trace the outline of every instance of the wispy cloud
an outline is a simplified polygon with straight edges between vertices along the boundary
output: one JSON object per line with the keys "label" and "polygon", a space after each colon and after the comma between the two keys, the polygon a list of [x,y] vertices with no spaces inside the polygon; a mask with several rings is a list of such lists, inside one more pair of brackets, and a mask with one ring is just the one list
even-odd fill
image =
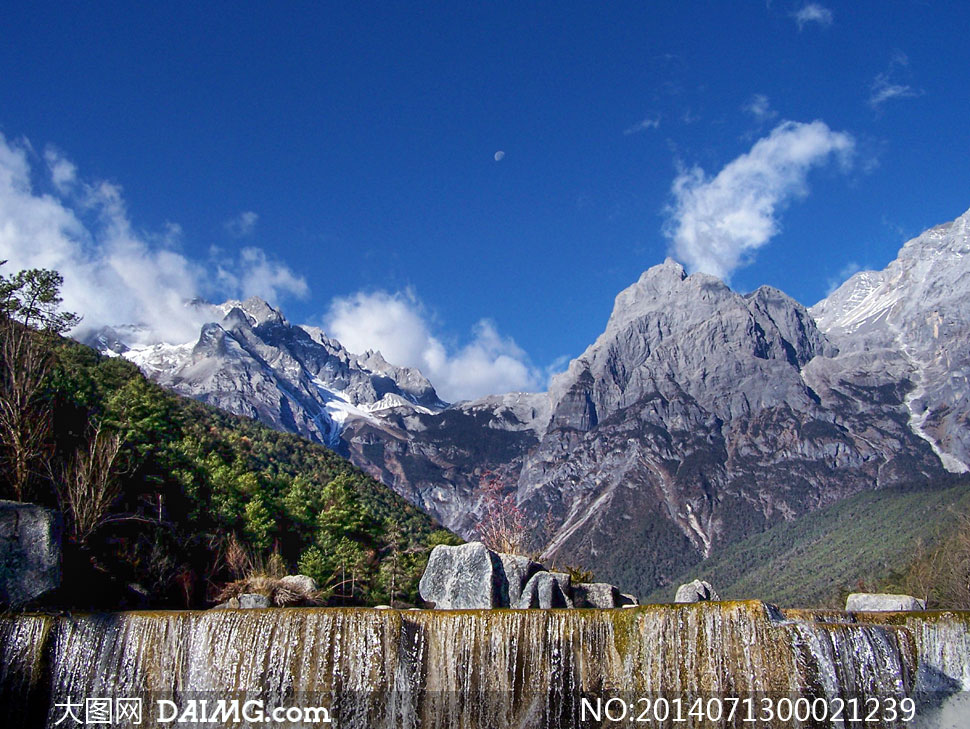
{"label": "wispy cloud", "polygon": [[48,146],[45,150],[44,157],[50,173],[52,182],[57,190],[61,193],[67,193],[76,180],[76,166],[69,160],[63,156],[61,152],[52,146]]}
{"label": "wispy cloud", "polygon": [[759,122],[765,122],[777,117],[778,112],[771,108],[770,102],[767,96],[763,94],[754,94],[741,108],[753,117]]}
{"label": "wispy cloud", "polygon": [[832,24],[834,19],[832,11],[818,3],[808,3],[799,10],[792,14],[800,31],[808,24],[813,23],[823,26],[828,26]]}
{"label": "wispy cloud", "polygon": [[290,296],[302,299],[309,295],[309,287],[303,277],[296,274],[286,265],[269,257],[261,248],[251,246],[242,249],[237,257],[225,256],[217,248],[210,249],[210,261],[215,264],[216,278],[222,289],[228,292],[240,292],[244,296],[258,296],[270,302],[277,302]]}
{"label": "wispy cloud", "polygon": [[232,237],[241,238],[251,236],[254,232],[259,217],[258,214],[252,211],[243,211],[238,215],[226,221],[224,224],[225,229]]}
{"label": "wispy cloud", "polygon": [[757,141],[749,151],[730,162],[715,177],[708,177],[700,167],[682,171],[674,181],[665,232],[670,241],[671,253],[685,264],[690,271],[703,271],[727,280],[738,267],[749,263],[754,251],[768,243],[780,230],[778,215],[791,200],[807,195],[807,175],[810,169],[823,163],[834,154],[848,167],[855,141],[849,134],[832,131],[824,122],[799,123],[787,121],[781,123],[767,136]]}
{"label": "wispy cloud", "polygon": [[886,71],[877,75],[870,86],[870,91],[868,103],[874,109],[878,111],[883,103],[892,99],[911,98],[921,96],[924,92],[902,82],[901,76],[907,73],[909,62],[908,58],[904,53],[897,51],[893,56]]}
{"label": "wispy cloud", "polygon": [[645,118],[636,124],[624,130],[624,135],[630,135],[649,130],[659,128],[660,124],[660,116],[654,116]]}
{"label": "wispy cloud", "polygon": [[363,292],[335,299],[325,317],[325,329],[352,352],[362,353],[368,350],[379,350],[386,360],[395,364],[416,367],[432,381],[440,395],[447,400],[454,401],[490,394],[517,391],[534,391],[543,388],[544,380],[538,370],[531,365],[525,352],[510,338],[501,336],[493,322],[486,319],[480,320],[473,329],[471,341],[460,348],[449,348],[433,333],[428,314],[413,292],[377,292]]}
{"label": "wispy cloud", "polygon": [[84,315],[78,333],[108,325],[144,323],[157,341],[184,342],[198,335],[199,314],[184,304],[196,297],[243,297],[260,293],[275,303],[285,295],[305,295],[308,288],[304,279],[256,248],[245,248],[239,256],[213,255],[206,261],[194,260],[180,251],[182,230],[173,222],[157,233],[137,230],[129,219],[121,188],[109,182],[83,179],[76,168],[63,154],[49,147],[40,166],[28,141],[11,142],[0,134],[0,260],[7,259],[6,272],[35,267],[58,270],[64,277],[62,292],[65,309]]}

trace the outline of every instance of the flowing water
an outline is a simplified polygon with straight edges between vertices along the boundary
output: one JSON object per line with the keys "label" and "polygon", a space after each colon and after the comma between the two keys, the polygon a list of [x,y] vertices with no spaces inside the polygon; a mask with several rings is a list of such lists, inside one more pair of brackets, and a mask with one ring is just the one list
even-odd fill
{"label": "flowing water", "polygon": [[[933,613],[851,616],[841,613],[782,611],[760,602],[729,602],[616,610],[399,611],[360,609],[296,609],[141,612],[63,616],[0,616],[0,723],[4,727],[71,727],[91,725],[90,717],[113,720],[109,726],[413,727],[499,729],[510,727],[970,727],[970,706],[960,704],[970,688],[970,613]],[[326,715],[279,715],[280,721],[261,721],[275,707],[324,707],[333,723],[322,723]],[[919,702],[919,713],[910,723],[886,710],[906,698]],[[141,700],[141,724],[136,723],[130,699]],[[235,722],[232,707],[246,707]],[[105,702],[88,706],[87,699],[109,699]]]}

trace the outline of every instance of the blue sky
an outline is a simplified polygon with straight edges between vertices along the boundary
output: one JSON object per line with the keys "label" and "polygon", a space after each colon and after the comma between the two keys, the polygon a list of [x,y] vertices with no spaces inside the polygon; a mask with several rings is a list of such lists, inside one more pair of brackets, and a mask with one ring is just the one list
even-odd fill
{"label": "blue sky", "polygon": [[671,253],[693,269],[711,270],[743,292],[770,283],[810,306],[855,267],[884,267],[905,239],[970,208],[970,10],[965,2],[751,2],[523,3],[6,3],[0,52],[0,253],[10,268],[41,264],[65,269],[65,299],[93,325],[124,318],[148,320],[169,339],[187,335],[176,311],[188,294],[216,299],[257,293],[274,300],[293,322],[322,324],[352,348],[380,347],[390,359],[421,366],[450,398],[544,385],[548,372],[577,355],[602,331],[617,293]]}

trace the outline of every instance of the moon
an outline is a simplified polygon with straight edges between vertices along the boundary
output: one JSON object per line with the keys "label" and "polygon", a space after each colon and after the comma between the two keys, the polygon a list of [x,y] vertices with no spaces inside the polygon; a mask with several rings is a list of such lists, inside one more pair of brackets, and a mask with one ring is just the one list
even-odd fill
{"label": "moon", "polygon": [[498,150],[494,155],[494,159],[496,162],[500,162],[505,156],[505,152],[501,150]]}

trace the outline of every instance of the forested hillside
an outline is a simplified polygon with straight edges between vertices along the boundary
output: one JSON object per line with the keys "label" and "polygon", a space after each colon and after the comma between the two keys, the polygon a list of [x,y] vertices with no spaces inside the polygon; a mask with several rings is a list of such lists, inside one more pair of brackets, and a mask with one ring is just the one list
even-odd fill
{"label": "forested hillside", "polygon": [[57,312],[58,275],[34,270],[2,279],[2,345],[0,497],[54,506],[64,512],[64,587],[55,602],[67,607],[208,606],[226,583],[253,574],[309,573],[323,589],[321,598],[332,604],[412,603],[430,545],[456,539],[418,510],[326,448],[168,393],[145,379],[135,366],[119,358],[109,358],[58,335],[74,320]]}

